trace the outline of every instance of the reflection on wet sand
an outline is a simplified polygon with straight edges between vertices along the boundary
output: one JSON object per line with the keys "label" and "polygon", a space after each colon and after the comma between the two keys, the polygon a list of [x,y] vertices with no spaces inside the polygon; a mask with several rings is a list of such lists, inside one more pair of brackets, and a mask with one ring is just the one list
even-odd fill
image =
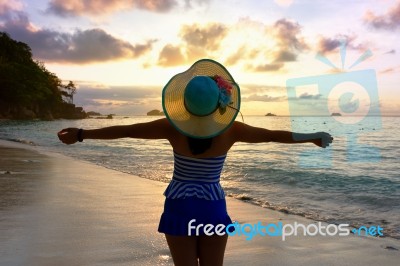
{"label": "reflection on wet sand", "polygon": [[46,163],[46,158],[42,156],[39,160],[40,155],[36,152],[28,150],[23,150],[12,148],[1,148],[0,169],[0,211],[3,215],[0,217],[4,218],[4,211],[9,210],[12,208],[23,206],[33,203],[39,195],[36,193],[39,188],[40,184],[39,180],[43,177],[42,173],[45,171]]}
{"label": "reflection on wet sand", "polygon": [[[31,150],[0,147],[1,156],[0,166],[0,265],[108,265],[117,263],[121,265],[168,265],[172,263],[163,235],[157,232],[157,224],[162,208],[162,194],[165,184],[146,180],[147,184],[142,188],[126,175],[61,157],[49,157]],[[158,190],[160,197],[143,204],[141,200]],[[138,206],[134,203],[138,201],[142,203]]]}

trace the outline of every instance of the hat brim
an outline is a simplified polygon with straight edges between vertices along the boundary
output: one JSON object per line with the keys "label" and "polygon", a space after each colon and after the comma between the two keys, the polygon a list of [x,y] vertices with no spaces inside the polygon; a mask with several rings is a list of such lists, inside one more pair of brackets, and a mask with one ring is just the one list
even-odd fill
{"label": "hat brim", "polygon": [[[210,138],[220,134],[232,125],[240,109],[240,90],[239,86],[224,66],[214,60],[208,59],[201,59],[193,64],[187,71],[178,74],[172,77],[163,89],[162,96],[162,103],[164,112],[167,118],[174,127],[184,135],[196,138]],[[184,93],[186,86],[193,77],[198,76],[208,76],[212,77],[216,75],[220,76],[232,84],[232,91],[231,98],[232,102],[222,115],[218,108],[212,113],[206,116],[195,116],[187,111],[184,104]]]}

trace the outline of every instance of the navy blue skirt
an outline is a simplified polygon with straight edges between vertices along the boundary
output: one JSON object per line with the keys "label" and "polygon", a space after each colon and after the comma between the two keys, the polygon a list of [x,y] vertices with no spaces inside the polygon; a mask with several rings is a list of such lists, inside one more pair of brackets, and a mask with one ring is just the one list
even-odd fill
{"label": "navy blue skirt", "polygon": [[[192,227],[190,236],[191,235],[196,235],[196,231],[193,227],[196,227],[200,224],[206,225],[207,224],[211,224],[215,226],[219,224],[222,224],[226,226],[232,223],[232,221],[227,212],[226,203],[225,199],[219,200],[207,200],[194,197],[182,199],[172,199],[166,198],[164,206],[164,211],[161,216],[158,231],[167,234],[177,236],[189,236],[189,224],[190,222]],[[199,226],[199,235],[203,235],[205,234],[203,230],[204,226]],[[191,220],[195,219],[195,221]]]}

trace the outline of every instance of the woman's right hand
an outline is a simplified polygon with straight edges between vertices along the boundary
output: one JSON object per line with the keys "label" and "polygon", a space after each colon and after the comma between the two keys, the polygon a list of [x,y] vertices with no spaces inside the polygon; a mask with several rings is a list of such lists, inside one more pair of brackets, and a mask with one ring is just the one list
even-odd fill
{"label": "woman's right hand", "polygon": [[76,143],[78,140],[78,128],[65,128],[58,132],[57,135],[60,141],[68,145]]}
{"label": "woman's right hand", "polygon": [[316,145],[320,147],[325,148],[329,146],[332,142],[333,141],[333,137],[328,133],[324,132],[318,132],[316,133],[312,133],[314,134],[313,138],[314,137],[311,141]]}

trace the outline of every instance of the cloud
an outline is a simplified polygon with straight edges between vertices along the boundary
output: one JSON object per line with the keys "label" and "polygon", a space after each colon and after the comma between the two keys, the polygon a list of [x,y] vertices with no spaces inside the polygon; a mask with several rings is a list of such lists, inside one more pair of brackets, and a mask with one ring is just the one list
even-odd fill
{"label": "cloud", "polygon": [[[267,39],[266,43],[273,42],[273,45],[263,46],[257,50],[253,48],[252,52],[254,56],[262,57],[260,60],[267,63],[259,64],[254,63],[252,64],[247,64],[246,69],[251,71],[266,72],[272,72],[282,70],[286,63],[297,61],[298,54],[310,48],[303,38],[300,24],[294,21],[286,19],[279,19],[273,24],[264,26],[263,38]],[[258,28],[261,26],[256,24],[254,25]],[[254,58],[253,56],[248,58]]]}
{"label": "cloud", "polygon": [[203,25],[196,24],[188,25],[183,25],[180,31],[180,36],[183,42],[183,46],[185,49],[187,61],[195,61],[200,58],[207,57],[212,57],[211,54],[216,51],[220,48],[220,44],[226,35],[227,33],[227,28],[224,24],[220,23],[210,23]]}
{"label": "cloud", "polygon": [[205,57],[212,57],[222,58],[225,64],[230,66],[240,64],[247,70],[259,72],[272,72],[282,70],[286,63],[296,61],[299,54],[303,51],[309,49],[301,34],[301,26],[296,22],[285,19],[280,19],[270,25],[244,17],[234,24],[213,23],[203,24],[191,24],[183,25],[180,30],[178,36],[180,39],[179,43],[165,45],[160,53],[157,64],[163,66],[175,66],[180,64],[189,63]]}
{"label": "cloud", "polygon": [[277,86],[271,85],[266,85],[244,84],[240,84],[241,90],[241,98],[243,102],[257,101],[264,102],[281,102],[287,100],[286,91],[286,87]]}
{"label": "cloud", "polygon": [[200,5],[206,5],[212,0],[185,0],[185,8],[188,9],[192,9],[195,5],[199,6]]}
{"label": "cloud", "polygon": [[386,74],[395,73],[399,72],[400,68],[400,66],[396,66],[398,67],[391,67],[384,69],[378,72],[381,74]]}
{"label": "cloud", "polygon": [[282,7],[288,7],[292,5],[294,1],[295,0],[274,0],[275,3]]}
{"label": "cloud", "polygon": [[379,72],[381,74],[386,74],[395,72],[395,68],[387,68]]}
{"label": "cloud", "polygon": [[245,45],[243,45],[237,49],[233,54],[229,55],[227,59],[225,60],[225,64],[228,65],[233,65],[237,63],[241,60],[243,59],[244,55],[246,55],[248,53],[247,49]]}
{"label": "cloud", "polygon": [[385,14],[381,15],[376,15],[371,11],[370,10],[366,12],[364,16],[364,20],[367,24],[376,29],[391,30],[396,30],[400,28],[400,1],[397,1],[395,5],[388,9],[388,10]]}
{"label": "cloud", "polygon": [[282,50],[301,51],[307,48],[308,46],[300,35],[301,35],[301,29],[300,25],[296,22],[286,19],[281,19],[276,21],[273,27],[273,34],[278,44],[282,45]]}
{"label": "cloud", "polygon": [[105,114],[113,113],[120,114],[144,114],[153,109],[161,109],[161,89],[158,87],[145,87],[123,86],[114,86],[110,87],[102,85],[86,83],[78,83],[78,88],[77,93],[74,97],[74,102],[77,106],[81,106],[88,111],[96,111]]}
{"label": "cloud", "polygon": [[257,84],[240,84],[241,90],[241,95],[244,96],[254,94],[264,94],[271,93],[275,94],[280,93],[286,93],[286,85],[285,87],[279,86],[269,85],[261,84],[263,85]]}
{"label": "cloud", "polygon": [[6,14],[10,11],[21,11],[23,8],[23,3],[17,0],[0,0],[0,15]]}
{"label": "cloud", "polygon": [[328,52],[332,51],[339,47],[341,44],[341,40],[337,38],[327,38],[321,37],[318,42],[318,46],[317,48],[319,53],[324,54]]}
{"label": "cloud", "polygon": [[248,70],[259,72],[270,72],[277,71],[283,68],[284,67],[284,63],[280,62],[279,63],[275,63],[258,65],[249,65],[245,68]]}
{"label": "cloud", "polygon": [[26,14],[22,12],[14,12],[5,22],[4,26],[0,26],[0,30],[7,31],[13,39],[27,43],[31,47],[34,57],[38,59],[53,62],[84,63],[89,63],[128,58],[137,58],[151,50],[154,40],[149,40],[144,43],[132,45],[128,42],[117,38],[100,29],[78,30],[72,33],[64,33],[48,29],[33,29]]}
{"label": "cloud", "polygon": [[287,51],[279,51],[276,55],[274,62],[289,62],[296,61],[297,55],[295,53]]}
{"label": "cloud", "polygon": [[95,106],[112,106],[110,105],[118,106],[122,106],[130,103],[129,101],[123,100],[113,100],[95,99],[91,99],[92,101],[92,105]]}
{"label": "cloud", "polygon": [[394,49],[392,49],[388,51],[382,54],[396,54],[396,50]]}
{"label": "cloud", "polygon": [[322,54],[326,54],[336,50],[338,48],[342,45],[342,42],[346,47],[346,49],[351,49],[361,51],[366,51],[368,48],[363,44],[356,44],[357,36],[353,34],[354,35],[337,35],[334,37],[329,37],[319,36],[318,39],[317,47],[316,48],[318,53]]}
{"label": "cloud", "polygon": [[288,97],[284,96],[271,96],[266,94],[262,95],[256,94],[251,94],[251,95],[244,97],[242,97],[242,101],[254,101],[271,102],[279,102],[286,101]]}
{"label": "cloud", "polygon": [[195,24],[187,25],[183,25],[180,30],[179,35],[181,42],[180,44],[176,45],[169,44],[165,45],[160,53],[158,61],[158,65],[165,66],[175,66],[181,64],[198,60],[199,58],[208,57],[220,48],[220,44],[226,35],[228,29],[224,24],[218,23],[210,23],[203,25]]}
{"label": "cloud", "polygon": [[184,42],[188,45],[204,47],[206,49],[212,50],[216,50],[219,46],[220,41],[223,39],[227,32],[227,27],[220,23],[208,23],[210,24],[202,25],[195,24],[189,25],[183,25],[180,32],[180,36]]}
{"label": "cloud", "polygon": [[185,63],[185,58],[179,46],[174,46],[170,44],[167,44],[162,50],[159,55],[158,64],[162,66],[174,66],[179,65]]}
{"label": "cloud", "polygon": [[107,14],[128,9],[140,9],[155,12],[165,12],[169,11],[177,5],[177,1],[173,0],[51,0],[46,11],[50,13],[65,17],[72,16],[90,15],[94,16]]}
{"label": "cloud", "polygon": [[328,115],[326,112],[326,108],[328,99],[320,94],[310,94],[305,92],[295,97],[288,97],[287,100],[290,106],[292,114],[296,115]]}
{"label": "cloud", "polygon": [[151,99],[149,98],[157,99],[161,99],[161,89],[158,87],[145,87],[123,86],[104,86],[101,88],[95,84],[83,84],[78,85],[77,95],[81,98],[86,98],[88,99],[95,98],[99,100],[128,101],[132,101],[140,99]]}
{"label": "cloud", "polygon": [[309,94],[306,92],[304,93],[301,94],[301,96],[300,94],[298,98],[301,99],[320,99],[322,95],[320,94],[314,94],[316,95]]}

